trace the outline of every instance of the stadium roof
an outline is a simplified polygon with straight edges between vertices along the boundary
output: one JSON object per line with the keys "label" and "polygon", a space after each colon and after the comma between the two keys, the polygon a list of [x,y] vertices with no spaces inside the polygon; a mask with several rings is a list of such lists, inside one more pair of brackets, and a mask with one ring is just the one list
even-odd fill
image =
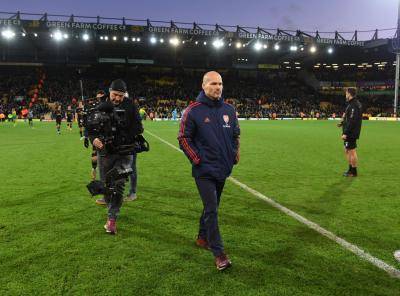
{"label": "stadium roof", "polygon": [[358,63],[374,61],[392,61],[394,56],[389,49],[390,39],[379,39],[379,30],[372,31],[370,40],[359,41],[357,32],[309,32],[259,28],[188,23],[166,22],[120,18],[112,18],[77,16],[0,12],[0,26],[1,30],[0,47],[3,62],[87,64],[100,63],[125,64],[151,64],[171,66],[185,66],[236,67],[244,69],[265,68],[285,62],[297,61],[309,65],[320,63]]}

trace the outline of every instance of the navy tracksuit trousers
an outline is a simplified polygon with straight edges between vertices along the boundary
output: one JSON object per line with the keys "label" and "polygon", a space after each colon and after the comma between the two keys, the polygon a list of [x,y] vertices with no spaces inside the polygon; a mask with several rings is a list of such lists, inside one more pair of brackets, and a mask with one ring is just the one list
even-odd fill
{"label": "navy tracksuit trousers", "polygon": [[196,184],[202,200],[204,208],[202,214],[200,218],[199,229],[199,237],[207,239],[209,245],[214,256],[218,256],[222,253],[224,249],[223,244],[219,230],[218,221],[218,211],[221,195],[225,184],[225,180],[221,181],[220,180],[200,178],[195,178]]}

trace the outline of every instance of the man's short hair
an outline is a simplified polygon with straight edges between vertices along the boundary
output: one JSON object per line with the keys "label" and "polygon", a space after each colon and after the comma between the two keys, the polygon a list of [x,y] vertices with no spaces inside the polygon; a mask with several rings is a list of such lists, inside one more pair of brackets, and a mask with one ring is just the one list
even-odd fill
{"label": "man's short hair", "polygon": [[354,87],[350,87],[345,90],[352,96],[350,97],[355,97],[357,94],[357,89]]}
{"label": "man's short hair", "polygon": [[96,93],[96,95],[102,94],[100,95],[105,95],[105,91],[103,90],[98,90]]}

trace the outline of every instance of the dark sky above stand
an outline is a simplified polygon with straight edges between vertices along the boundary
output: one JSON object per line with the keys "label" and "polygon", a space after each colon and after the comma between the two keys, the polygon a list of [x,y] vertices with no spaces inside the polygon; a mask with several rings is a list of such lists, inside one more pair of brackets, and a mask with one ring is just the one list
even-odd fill
{"label": "dark sky above stand", "polygon": [[[170,1],[154,0],[117,0],[109,1],[75,0],[63,1],[51,0],[0,0],[0,11],[12,12],[16,11],[38,13],[58,14],[113,17],[119,18],[146,19],[168,21],[172,20],[177,21],[229,25],[251,26],[267,28],[298,29],[305,31],[346,31],[384,29],[397,27],[398,7],[398,0],[303,0],[299,1],[287,0],[253,0],[241,1],[233,0],[229,1],[225,0],[216,1],[206,0],[199,1],[181,0]],[[396,31],[382,32],[381,37],[391,37]],[[372,33],[361,35],[367,39]]]}

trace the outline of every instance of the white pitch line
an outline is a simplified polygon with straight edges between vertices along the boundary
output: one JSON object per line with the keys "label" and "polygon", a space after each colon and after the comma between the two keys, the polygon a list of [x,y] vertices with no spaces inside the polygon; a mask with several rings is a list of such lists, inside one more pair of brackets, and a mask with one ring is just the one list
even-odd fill
{"label": "white pitch line", "polygon": [[[273,207],[302,223],[311,229],[328,238],[359,257],[369,262],[375,266],[383,270],[393,277],[400,279],[400,270],[399,270],[383,261],[380,259],[373,256],[359,247],[349,242],[344,239],[337,236],[335,234],[291,210],[283,206],[277,202],[261,193],[242,183],[233,177],[229,177],[228,180],[240,187],[244,190],[258,198],[266,202]],[[179,148],[156,135],[148,131],[145,132],[149,134],[179,152],[184,153]]]}

